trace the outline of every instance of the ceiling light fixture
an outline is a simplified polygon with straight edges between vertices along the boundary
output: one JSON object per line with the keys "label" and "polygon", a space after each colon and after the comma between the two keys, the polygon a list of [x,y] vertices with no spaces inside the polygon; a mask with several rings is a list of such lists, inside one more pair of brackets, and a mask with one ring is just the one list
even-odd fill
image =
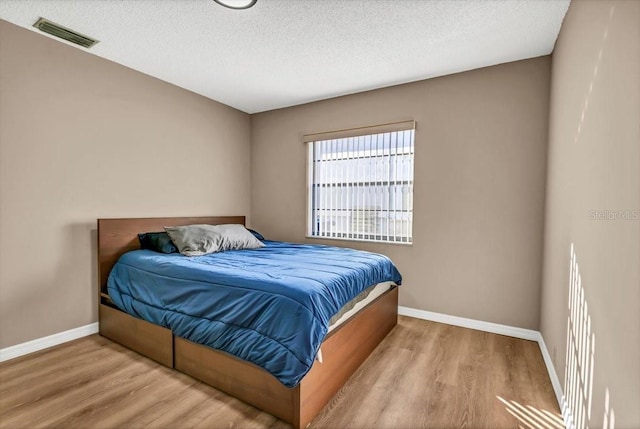
{"label": "ceiling light fixture", "polygon": [[212,0],[215,2],[225,7],[238,10],[243,9],[248,9],[256,4],[257,0]]}

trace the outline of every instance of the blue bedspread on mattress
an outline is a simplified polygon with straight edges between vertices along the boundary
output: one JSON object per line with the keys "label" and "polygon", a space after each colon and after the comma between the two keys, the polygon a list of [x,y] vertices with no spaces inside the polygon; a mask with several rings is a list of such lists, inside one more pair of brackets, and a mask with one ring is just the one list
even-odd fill
{"label": "blue bedspread on mattress", "polygon": [[399,285],[402,277],[388,257],[378,254],[337,247],[265,241],[266,247],[252,250],[231,251],[190,258],[179,254],[162,254],[147,250],[137,250],[123,254],[108,277],[108,292],[114,303],[128,313],[172,330],[174,334],[194,342],[227,352],[264,368],[289,387],[295,387],[311,367],[319,347],[327,332],[329,320],[346,303],[367,287],[385,281],[393,281]]}

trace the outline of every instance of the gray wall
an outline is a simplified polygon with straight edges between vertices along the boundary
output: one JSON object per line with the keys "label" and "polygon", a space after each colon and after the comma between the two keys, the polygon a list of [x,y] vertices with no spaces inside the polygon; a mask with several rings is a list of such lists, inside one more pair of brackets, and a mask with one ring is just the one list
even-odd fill
{"label": "gray wall", "polygon": [[[590,427],[603,427],[604,417],[614,410],[616,428],[639,428],[640,424],[640,224],[638,217],[640,206],[640,1],[573,1],[563,24],[553,57],[544,261],[541,315],[541,330],[569,402],[584,393],[587,398],[575,402],[592,408],[590,416],[571,404],[572,412]],[[579,274],[579,282],[573,288],[579,295],[569,302],[570,280],[569,261],[572,244],[577,264],[574,270]],[[575,361],[576,354],[586,358],[579,366],[587,371],[566,369],[567,364]],[[577,331],[577,343],[573,345],[567,335],[569,316],[573,316],[571,330]],[[593,388],[571,387],[581,379]],[[606,409],[607,390],[609,394],[609,413]]]}
{"label": "gray wall", "polygon": [[[542,241],[550,75],[550,57],[541,57],[478,70],[252,115],[251,120],[251,202],[252,224],[269,238],[299,242],[327,243],[385,253],[396,262],[404,277],[404,285],[400,290],[400,304],[404,306],[538,330],[541,274]],[[417,122],[415,143],[414,242],[412,246],[306,239],[306,160],[302,134],[391,122],[414,118]]]}

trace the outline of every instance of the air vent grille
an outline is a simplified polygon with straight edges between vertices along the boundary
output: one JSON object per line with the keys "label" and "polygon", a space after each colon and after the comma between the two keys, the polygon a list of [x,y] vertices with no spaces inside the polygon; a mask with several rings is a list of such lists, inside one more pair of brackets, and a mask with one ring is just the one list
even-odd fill
{"label": "air vent grille", "polygon": [[34,24],[33,26],[44,32],[86,48],[89,48],[99,42],[96,40],[55,23],[43,18],[39,18]]}

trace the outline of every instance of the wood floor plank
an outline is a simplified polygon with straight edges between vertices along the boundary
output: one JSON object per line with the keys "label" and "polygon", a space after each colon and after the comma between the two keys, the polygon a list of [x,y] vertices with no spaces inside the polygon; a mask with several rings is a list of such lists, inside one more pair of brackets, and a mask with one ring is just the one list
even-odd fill
{"label": "wood floor plank", "polygon": [[[85,343],[73,341],[65,344],[17,358],[11,361],[12,364],[2,371],[1,378],[0,393],[5,389],[10,388],[15,384],[19,384],[29,380],[38,378],[49,372],[63,368],[72,368],[74,361],[68,358],[76,355],[81,352],[85,355],[89,355],[93,353],[99,353],[100,347],[92,347],[89,349]],[[35,360],[39,363],[36,365],[30,365],[29,363]],[[56,363],[55,367],[49,363]]]}
{"label": "wood floor plank", "polygon": [[[117,370],[105,377],[97,378],[91,381],[87,380],[81,380],[74,384],[66,386],[64,390],[56,392],[46,392],[33,403],[26,403],[8,410],[1,410],[3,415],[1,424],[10,427],[17,427],[26,418],[30,427],[49,427],[58,419],[84,407],[92,404],[103,409],[108,409],[106,405],[123,395],[131,394],[138,389],[141,378],[149,377],[148,366],[143,362],[135,361]],[[29,387],[35,395],[39,386],[38,386]]]}
{"label": "wood floor plank", "polygon": [[[533,342],[400,316],[398,325],[378,347],[312,423],[310,428],[538,428],[562,429],[562,422],[551,384],[538,345]],[[223,428],[284,429],[291,426],[274,417],[187,376],[158,364],[97,335],[93,335],[47,350],[0,364],[0,428]]]}
{"label": "wood floor plank", "polygon": [[[121,366],[121,360],[109,350],[89,350],[87,354],[83,353],[71,360],[66,360],[53,365],[49,362],[41,364],[32,372],[38,376],[25,375],[23,379],[15,378],[5,385],[4,379],[0,380],[2,385],[0,392],[0,410],[9,410],[18,406],[26,406],[47,400],[48,396],[57,396],[67,391],[76,389],[83,384],[95,378],[111,374]],[[37,385],[39,389],[35,392],[29,389],[21,389],[26,385]],[[99,358],[99,360],[84,358],[88,355]],[[59,373],[65,374],[64,378],[59,377]],[[39,368],[46,368],[46,371],[40,371]],[[11,390],[12,394],[4,394]]]}

